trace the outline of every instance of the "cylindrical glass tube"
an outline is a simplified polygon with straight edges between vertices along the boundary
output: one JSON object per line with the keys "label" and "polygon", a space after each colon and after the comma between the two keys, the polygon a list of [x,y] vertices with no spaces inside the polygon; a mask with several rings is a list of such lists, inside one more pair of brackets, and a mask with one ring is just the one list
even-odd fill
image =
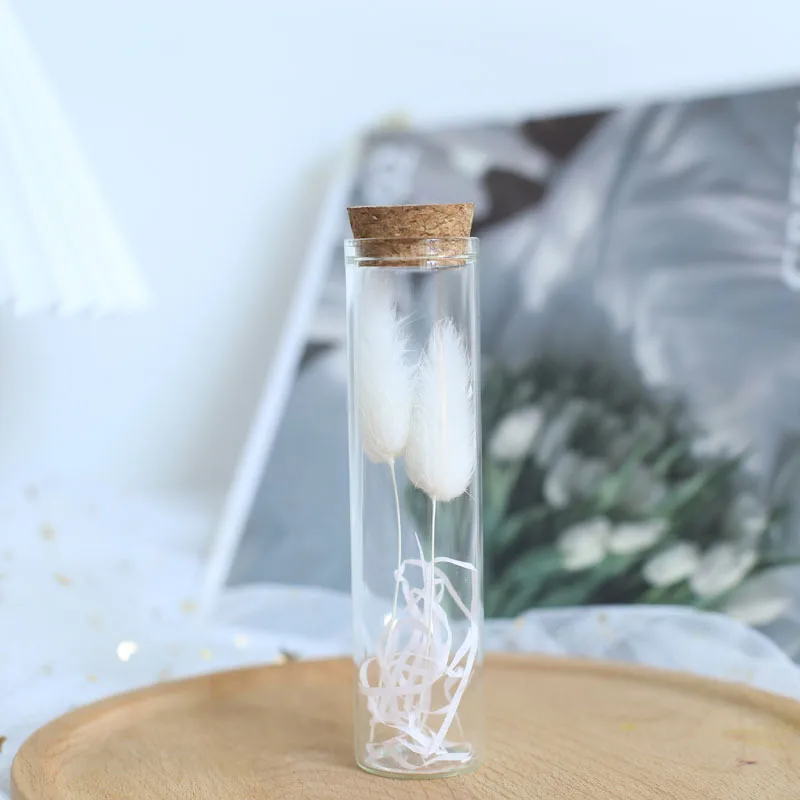
{"label": "cylindrical glass tube", "polygon": [[483,749],[482,664],[482,547],[480,461],[479,323],[476,284],[477,238],[417,240],[410,249],[415,257],[399,256],[393,241],[365,240],[346,241],[349,375],[352,581],[356,675],[355,753],[358,765],[371,772],[399,777],[437,777],[460,774],[477,768]]}

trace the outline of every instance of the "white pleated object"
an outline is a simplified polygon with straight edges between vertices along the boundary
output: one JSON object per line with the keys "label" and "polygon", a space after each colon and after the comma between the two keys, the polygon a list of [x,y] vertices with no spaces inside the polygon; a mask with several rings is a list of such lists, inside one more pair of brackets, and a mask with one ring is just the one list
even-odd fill
{"label": "white pleated object", "polygon": [[0,0],[0,303],[12,302],[17,315],[50,309],[64,314],[124,312],[137,310],[148,303],[148,294],[139,269],[119,232],[45,74],[7,0]]}

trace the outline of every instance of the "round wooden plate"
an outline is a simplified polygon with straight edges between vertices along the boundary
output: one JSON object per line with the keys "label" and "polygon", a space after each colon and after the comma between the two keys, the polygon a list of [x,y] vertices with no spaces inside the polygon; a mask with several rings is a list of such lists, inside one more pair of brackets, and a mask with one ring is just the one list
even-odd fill
{"label": "round wooden plate", "polygon": [[352,748],[352,664],[344,660],[295,663],[222,673],[158,686],[114,698],[72,712],[37,731],[20,749],[12,768],[13,800],[124,800],[280,798],[349,799],[484,798],[648,800],[654,798],[721,800],[768,800],[800,797],[800,704],[747,687],[638,667],[542,657],[490,656],[485,663],[489,750],[485,765],[475,774],[456,778],[408,782],[370,776],[355,767]]}

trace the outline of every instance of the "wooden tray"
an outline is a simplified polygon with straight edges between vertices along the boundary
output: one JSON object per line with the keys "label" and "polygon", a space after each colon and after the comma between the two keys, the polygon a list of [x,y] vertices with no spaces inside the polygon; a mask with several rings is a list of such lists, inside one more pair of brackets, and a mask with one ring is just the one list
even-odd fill
{"label": "wooden tray", "polygon": [[196,800],[335,798],[339,800],[441,798],[643,800],[667,798],[701,800],[768,800],[800,797],[800,704],[746,687],[637,667],[527,656],[489,656],[485,676],[490,749],[484,766],[472,776],[411,782],[369,776],[354,765],[352,746],[352,665],[346,660],[306,662],[228,672],[157,686],[104,701],[70,713],[39,730],[20,749],[12,768],[13,800],[157,800],[185,798]]}

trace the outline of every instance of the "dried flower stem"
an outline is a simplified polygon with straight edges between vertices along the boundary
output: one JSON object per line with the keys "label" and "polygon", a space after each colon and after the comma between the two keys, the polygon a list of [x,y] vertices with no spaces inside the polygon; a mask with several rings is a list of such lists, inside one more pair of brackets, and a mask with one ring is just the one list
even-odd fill
{"label": "dried flower stem", "polygon": [[400,585],[400,574],[402,566],[402,531],[401,510],[396,472],[395,460],[393,458],[389,463],[395,502],[397,529],[397,569],[395,575],[395,583],[391,623],[394,624],[397,618],[398,604]]}
{"label": "dried flower stem", "polygon": [[[437,503],[436,499],[432,499],[431,522],[431,544],[430,548],[431,556],[431,563],[435,564],[435,541],[436,515]],[[429,601],[429,620],[428,624],[429,634],[429,645],[433,635],[433,617],[432,619],[434,600],[434,594],[433,596],[434,586],[433,581],[431,581]]]}

